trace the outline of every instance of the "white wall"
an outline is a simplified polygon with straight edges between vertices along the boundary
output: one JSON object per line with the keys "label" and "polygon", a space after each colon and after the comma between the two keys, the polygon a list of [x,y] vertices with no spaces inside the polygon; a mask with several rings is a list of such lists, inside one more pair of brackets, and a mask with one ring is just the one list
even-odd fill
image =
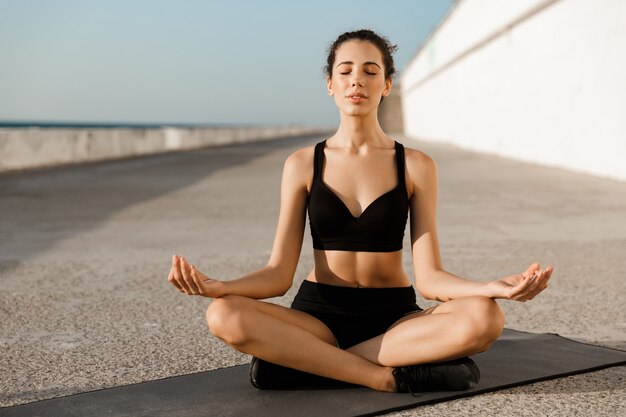
{"label": "white wall", "polygon": [[465,148],[543,164],[557,166],[626,181],[626,34],[626,1],[618,0],[506,0],[463,0],[458,3],[415,56],[400,78],[402,87],[404,130],[406,135],[420,139],[450,142]]}

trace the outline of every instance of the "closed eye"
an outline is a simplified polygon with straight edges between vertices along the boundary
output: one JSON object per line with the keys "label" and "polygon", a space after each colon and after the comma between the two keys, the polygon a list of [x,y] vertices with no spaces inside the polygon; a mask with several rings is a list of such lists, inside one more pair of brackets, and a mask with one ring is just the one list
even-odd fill
{"label": "closed eye", "polygon": [[[371,75],[376,75],[376,73],[372,73],[366,72],[366,74]],[[339,74],[345,75],[350,73],[348,72],[344,72],[346,73],[341,73]]]}

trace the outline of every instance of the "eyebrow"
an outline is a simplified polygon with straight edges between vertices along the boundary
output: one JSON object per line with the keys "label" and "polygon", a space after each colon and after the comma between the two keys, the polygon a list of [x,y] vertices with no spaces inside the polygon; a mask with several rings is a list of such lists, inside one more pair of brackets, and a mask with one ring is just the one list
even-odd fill
{"label": "eyebrow", "polygon": [[[343,64],[354,64],[354,62],[350,61],[345,61],[336,65],[336,67],[337,67]],[[372,64],[375,65],[381,69],[382,69],[376,62],[368,61],[369,62],[365,62],[364,65]]]}

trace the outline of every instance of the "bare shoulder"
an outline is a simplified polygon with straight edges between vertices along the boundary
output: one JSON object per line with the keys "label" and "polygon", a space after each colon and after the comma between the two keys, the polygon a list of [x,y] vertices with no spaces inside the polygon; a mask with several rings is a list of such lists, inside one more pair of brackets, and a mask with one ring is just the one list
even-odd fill
{"label": "bare shoulder", "polygon": [[406,167],[411,186],[416,186],[422,188],[431,184],[435,180],[436,182],[437,170],[437,166],[435,160],[429,155],[422,151],[406,147],[405,148],[405,155]]}
{"label": "bare shoulder", "polygon": [[312,166],[313,163],[312,158],[313,158],[315,145],[309,145],[295,150],[286,158],[291,163],[300,165],[308,163]]}
{"label": "bare shoulder", "polygon": [[315,144],[300,148],[299,148],[292,152],[286,159],[284,165],[284,174],[288,176],[302,186],[305,186],[308,190],[312,181],[314,160],[314,154]]}

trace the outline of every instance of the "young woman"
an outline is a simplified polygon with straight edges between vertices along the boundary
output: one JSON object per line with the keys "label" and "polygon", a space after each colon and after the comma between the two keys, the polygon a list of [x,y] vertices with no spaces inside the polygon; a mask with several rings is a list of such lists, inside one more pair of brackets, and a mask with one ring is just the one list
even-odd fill
{"label": "young woman", "polygon": [[[377,120],[378,106],[390,92],[395,71],[392,54],[397,47],[369,29],[342,33],[330,47],[325,70],[329,96],[333,96],[340,113],[340,126],[334,135],[317,144],[296,150],[286,159],[283,170],[279,219],[271,255],[267,266],[231,281],[219,281],[201,273],[183,257],[174,255],[168,280],[182,293],[214,298],[207,311],[208,327],[213,334],[237,350],[253,356],[251,379],[258,388],[283,387],[295,380],[292,375],[315,375],[393,393],[439,389],[457,390],[470,388],[478,382],[479,370],[468,356],[487,350],[502,332],[505,317],[495,298],[528,301],[545,289],[554,268],[540,269],[538,262],[531,264],[525,272],[488,282],[471,281],[443,270],[436,227],[437,166],[425,152],[404,147],[384,133]],[[315,264],[289,308],[260,300],[285,294],[292,285],[302,245],[307,208],[313,242]],[[402,265],[402,242],[408,218],[416,288],[424,298],[442,302],[425,310],[417,306],[415,291]]]}

